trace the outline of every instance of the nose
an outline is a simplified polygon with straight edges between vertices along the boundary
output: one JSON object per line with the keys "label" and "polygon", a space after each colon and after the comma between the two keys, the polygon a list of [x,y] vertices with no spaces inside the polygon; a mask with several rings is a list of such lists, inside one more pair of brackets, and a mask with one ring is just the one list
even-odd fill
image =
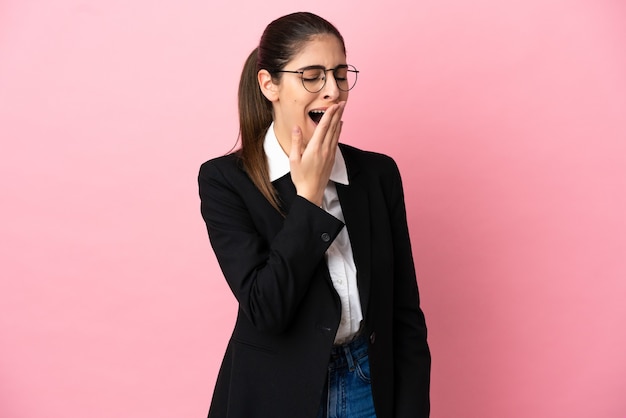
{"label": "nose", "polygon": [[325,75],[326,82],[322,91],[325,99],[335,100],[338,99],[342,91],[339,89],[332,70],[328,70]]}

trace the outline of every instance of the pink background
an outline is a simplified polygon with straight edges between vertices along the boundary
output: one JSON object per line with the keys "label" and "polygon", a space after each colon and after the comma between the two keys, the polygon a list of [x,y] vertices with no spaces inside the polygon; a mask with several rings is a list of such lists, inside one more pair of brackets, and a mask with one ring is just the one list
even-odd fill
{"label": "pink background", "polygon": [[393,155],[403,172],[412,239],[433,356],[432,418],[626,417],[626,43],[626,4],[620,0],[487,0],[316,2],[292,0],[265,2],[157,1],[1,0],[0,5],[0,314],[0,416],[5,418],[40,417],[202,417],[206,413],[219,363],[234,321],[235,305],[217,266],[199,212],[196,177],[200,162],[228,151],[237,138],[236,91],[240,67],[270,19],[305,8],[334,21],[346,37],[350,61],[363,72],[345,114],[343,142]]}

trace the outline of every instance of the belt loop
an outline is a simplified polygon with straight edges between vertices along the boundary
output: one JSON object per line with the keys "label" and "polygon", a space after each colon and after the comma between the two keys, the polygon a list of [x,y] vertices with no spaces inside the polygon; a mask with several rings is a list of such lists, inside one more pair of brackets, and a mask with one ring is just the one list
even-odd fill
{"label": "belt loop", "polygon": [[344,353],[347,361],[348,362],[349,370],[352,371],[354,370],[354,361],[350,347],[352,345],[350,344],[343,346]]}

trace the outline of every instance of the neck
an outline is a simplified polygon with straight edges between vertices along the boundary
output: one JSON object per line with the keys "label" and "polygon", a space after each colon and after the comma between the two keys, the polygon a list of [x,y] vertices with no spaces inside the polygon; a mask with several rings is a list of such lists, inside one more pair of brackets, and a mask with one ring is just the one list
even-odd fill
{"label": "neck", "polygon": [[291,147],[291,130],[281,129],[275,122],[273,128],[277,139],[282,149],[288,157],[290,155]]}

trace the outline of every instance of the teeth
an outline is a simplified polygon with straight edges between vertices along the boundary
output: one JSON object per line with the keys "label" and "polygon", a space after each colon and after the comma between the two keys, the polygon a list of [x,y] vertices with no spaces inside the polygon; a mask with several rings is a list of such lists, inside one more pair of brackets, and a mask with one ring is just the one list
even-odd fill
{"label": "teeth", "polygon": [[316,124],[320,122],[325,112],[324,110],[313,110],[309,112],[309,115],[310,117]]}

